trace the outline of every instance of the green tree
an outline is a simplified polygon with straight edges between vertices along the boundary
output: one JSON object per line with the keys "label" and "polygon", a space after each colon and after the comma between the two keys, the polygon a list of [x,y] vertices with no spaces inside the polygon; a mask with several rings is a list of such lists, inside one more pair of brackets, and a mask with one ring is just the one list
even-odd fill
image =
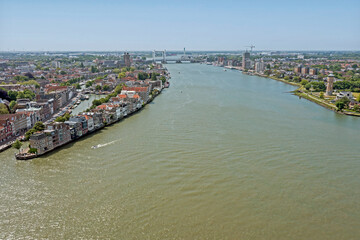
{"label": "green tree", "polygon": [[338,110],[341,111],[344,109],[345,105],[342,101],[336,101],[336,103],[335,104]]}
{"label": "green tree", "polygon": [[79,83],[76,83],[75,86],[76,89],[81,89],[81,87]]}
{"label": "green tree", "polygon": [[100,91],[101,90],[101,86],[99,85],[98,84],[95,88],[96,91]]}
{"label": "green tree", "polygon": [[138,79],[141,80],[145,80],[149,77],[147,73],[143,72],[139,72],[138,75]]}
{"label": "green tree", "polygon": [[106,85],[105,85],[102,87],[103,91],[109,91],[110,90],[110,86]]}
{"label": "green tree", "polygon": [[32,148],[30,147],[28,151],[28,153],[31,153],[36,154],[37,152],[37,148]]}
{"label": "green tree", "polygon": [[161,80],[163,84],[166,82],[166,77],[165,76],[161,76],[159,79]]}
{"label": "green tree", "polygon": [[303,79],[304,80],[301,80],[300,84],[304,86],[308,84],[309,82],[307,80]]}
{"label": "green tree", "polygon": [[122,72],[118,74],[118,78],[121,79],[126,77],[126,73],[124,72]]}
{"label": "green tree", "polygon": [[359,104],[355,104],[353,108],[354,111],[359,112],[360,112],[360,105]]}
{"label": "green tree", "polygon": [[16,101],[12,100],[9,105],[11,111],[14,112],[16,104]]}
{"label": "green tree", "polygon": [[98,71],[96,67],[92,66],[91,66],[90,70],[93,74],[94,73]]}
{"label": "green tree", "polygon": [[0,114],[9,114],[9,113],[8,109],[5,104],[1,103],[0,104]]}
{"label": "green tree", "polygon": [[308,83],[304,86],[306,90],[309,90],[311,88],[311,84],[309,83]]}
{"label": "green tree", "polygon": [[324,92],[320,92],[319,98],[320,97],[322,99],[324,99]]}
{"label": "green tree", "polygon": [[293,76],[293,81],[296,82],[300,82],[300,77],[296,76],[294,78]]}
{"label": "green tree", "polygon": [[44,126],[43,122],[39,121],[37,122],[36,122],[33,128],[37,131],[43,131],[45,128],[45,124]]}
{"label": "green tree", "polygon": [[12,90],[8,91],[8,95],[11,99],[12,100],[16,100],[17,98],[18,92],[16,91],[10,91]]}
{"label": "green tree", "polygon": [[91,87],[93,85],[93,81],[87,81],[85,85],[87,89],[88,88]]}
{"label": "green tree", "polygon": [[22,145],[22,144],[18,139],[12,144],[12,148],[13,147],[19,150],[19,152]]}
{"label": "green tree", "polygon": [[156,81],[157,79],[157,78],[156,74],[152,73],[151,76],[151,80]]}

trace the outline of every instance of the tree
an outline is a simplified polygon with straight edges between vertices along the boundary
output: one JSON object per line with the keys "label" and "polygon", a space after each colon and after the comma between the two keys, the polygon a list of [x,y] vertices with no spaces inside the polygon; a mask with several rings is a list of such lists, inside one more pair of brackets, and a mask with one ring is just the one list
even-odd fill
{"label": "tree", "polygon": [[324,99],[324,93],[322,92],[321,91],[319,97],[322,99]]}
{"label": "tree", "polygon": [[157,77],[155,73],[152,73],[151,76],[151,80],[156,81],[157,79]]}
{"label": "tree", "polygon": [[357,98],[357,101],[360,102],[360,93]]}
{"label": "tree", "polygon": [[37,131],[43,131],[45,128],[45,124],[44,126],[43,122],[39,121],[37,122],[36,122],[33,128]]}
{"label": "tree", "polygon": [[307,80],[303,79],[304,80],[301,80],[300,84],[304,86],[308,84],[309,82]]}
{"label": "tree", "polygon": [[9,105],[10,108],[12,112],[14,112],[16,104],[16,101],[12,100]]}
{"label": "tree", "polygon": [[160,79],[164,85],[165,81],[166,83],[166,77],[165,76],[161,76]]}
{"label": "tree", "polygon": [[101,86],[99,85],[98,84],[95,88],[96,91],[100,91],[101,90]]}
{"label": "tree", "polygon": [[92,66],[91,66],[90,70],[93,74],[94,73],[98,71],[96,67]]}
{"label": "tree", "polygon": [[37,152],[37,148],[32,148],[30,147],[28,151],[28,153],[31,153],[36,154]]}
{"label": "tree", "polygon": [[359,104],[355,104],[353,108],[354,111],[359,112],[360,112],[360,105]]}
{"label": "tree", "polygon": [[300,77],[296,76],[293,78],[294,83],[295,82],[300,82]]}
{"label": "tree", "polygon": [[145,80],[149,77],[147,73],[143,72],[139,72],[138,75],[138,79],[141,80]]}
{"label": "tree", "polygon": [[336,101],[336,103],[335,104],[339,111],[342,111],[343,108],[344,110],[345,104],[341,101]]}
{"label": "tree", "polygon": [[17,98],[18,92],[16,91],[10,91],[12,90],[8,91],[8,96],[9,96],[11,100],[16,100]]}
{"label": "tree", "polygon": [[109,91],[110,90],[110,86],[106,85],[104,85],[102,89],[104,90],[102,91]]}
{"label": "tree", "polygon": [[17,139],[12,145],[12,147],[16,148],[16,149],[20,150],[20,149],[22,145],[22,143]]}
{"label": "tree", "polygon": [[351,101],[346,97],[344,97],[339,101],[342,101],[345,105],[345,107],[349,107],[348,106]]}
{"label": "tree", "polygon": [[309,90],[311,88],[311,84],[309,83],[308,83],[304,86],[306,90]]}
{"label": "tree", "polygon": [[1,103],[0,104],[0,114],[8,114],[9,113],[8,109],[5,104]]}
{"label": "tree", "polygon": [[86,85],[86,89],[87,88],[93,85],[93,81],[87,81],[85,87]]}
{"label": "tree", "polygon": [[122,72],[118,74],[118,78],[121,79],[126,77],[126,73],[124,72]]}

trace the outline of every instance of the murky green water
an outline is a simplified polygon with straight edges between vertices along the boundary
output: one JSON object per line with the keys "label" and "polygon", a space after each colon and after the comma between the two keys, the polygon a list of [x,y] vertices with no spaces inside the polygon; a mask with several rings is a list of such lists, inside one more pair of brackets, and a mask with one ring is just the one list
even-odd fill
{"label": "murky green water", "polygon": [[[360,147],[360,118],[338,115],[317,105],[289,94],[294,87],[268,79],[243,75],[239,72],[198,64],[168,64],[172,77],[171,88],[165,91],[141,112],[90,137],[69,145],[50,155],[27,162],[15,161],[12,149],[0,154],[0,239],[44,238],[55,239],[271,239],[358,239],[360,235]],[[96,144],[105,144],[100,148],[94,150],[90,147]]]}

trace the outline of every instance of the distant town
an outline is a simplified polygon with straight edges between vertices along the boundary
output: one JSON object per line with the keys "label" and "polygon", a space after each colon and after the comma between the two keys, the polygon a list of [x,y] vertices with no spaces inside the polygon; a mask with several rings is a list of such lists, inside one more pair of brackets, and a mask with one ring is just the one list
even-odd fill
{"label": "distant town", "polygon": [[[142,52],[0,52],[0,151],[13,147],[19,150],[16,159],[30,159],[44,154],[129,116],[142,108],[170,85],[170,76],[163,63],[197,63],[223,67],[225,71],[238,70],[245,74],[262,76],[297,86],[295,94],[342,114],[360,116],[360,52],[267,52],[253,51],[254,46],[249,46],[248,50],[241,52],[188,52],[184,50],[180,52],[160,51]],[[90,96],[99,96],[91,101],[91,106],[75,114],[73,112],[82,101],[90,101]]]}
{"label": "distant town", "polygon": [[246,50],[242,55],[238,54],[223,54],[206,58],[206,63],[211,65],[223,67],[229,69],[234,69],[241,70],[244,74],[261,76],[270,78],[300,87],[293,93],[299,96],[307,99],[339,113],[355,116],[360,116],[360,52],[302,52],[298,53],[294,52],[253,52],[251,51],[254,46],[249,46],[250,50]]}

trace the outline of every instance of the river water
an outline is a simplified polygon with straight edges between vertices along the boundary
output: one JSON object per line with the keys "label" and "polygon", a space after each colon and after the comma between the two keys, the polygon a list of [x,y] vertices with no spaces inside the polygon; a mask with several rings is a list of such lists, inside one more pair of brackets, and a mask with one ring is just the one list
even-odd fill
{"label": "river water", "polygon": [[[51,154],[29,161],[15,161],[13,148],[0,154],[0,239],[43,239],[290,239],[357,239],[360,235],[360,147],[360,118],[339,115],[313,103],[289,94],[294,87],[274,80],[244,75],[237,71],[197,64],[168,64],[168,68],[172,76],[170,88],[165,91],[139,113],[80,141],[70,144]],[[93,150],[91,145],[102,144],[100,148]]]}

